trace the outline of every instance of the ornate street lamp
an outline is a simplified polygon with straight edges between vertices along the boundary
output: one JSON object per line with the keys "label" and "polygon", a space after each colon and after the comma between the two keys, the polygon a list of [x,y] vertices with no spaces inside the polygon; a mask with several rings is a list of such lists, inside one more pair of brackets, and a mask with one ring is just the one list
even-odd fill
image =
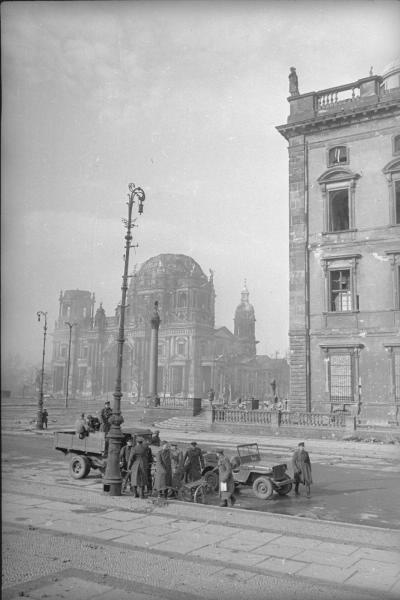
{"label": "ornate street lamp", "polygon": [[108,447],[108,455],[104,480],[104,484],[108,489],[111,496],[121,496],[121,491],[122,479],[119,464],[119,455],[123,436],[121,430],[121,425],[123,421],[120,408],[122,395],[121,388],[121,379],[123,358],[124,332],[124,326],[128,280],[129,256],[130,248],[133,247],[131,229],[135,226],[132,220],[132,211],[136,196],[139,214],[143,214],[143,203],[145,199],[145,194],[143,190],[132,183],[129,185],[128,204],[128,219],[122,219],[127,231],[125,237],[124,273],[122,279],[122,295],[120,315],[119,330],[117,342],[117,364],[116,369],[117,373],[115,386],[115,390],[113,394],[114,400],[112,415],[109,420],[111,427],[107,437],[109,442]]}
{"label": "ornate street lamp", "polygon": [[42,364],[40,390],[38,402],[38,410],[37,417],[36,428],[42,430],[43,428],[43,395],[44,373],[45,353],[45,349],[47,330],[47,312],[39,311],[37,313],[38,320],[40,323],[42,315],[44,318],[44,324],[43,331],[44,329],[43,341]]}
{"label": "ornate street lamp", "polygon": [[64,323],[69,327],[69,338],[68,357],[67,368],[66,389],[65,404],[65,408],[68,408],[68,395],[69,388],[70,366],[71,345],[72,329],[72,328],[78,324],[74,322],[72,325],[69,321]]}

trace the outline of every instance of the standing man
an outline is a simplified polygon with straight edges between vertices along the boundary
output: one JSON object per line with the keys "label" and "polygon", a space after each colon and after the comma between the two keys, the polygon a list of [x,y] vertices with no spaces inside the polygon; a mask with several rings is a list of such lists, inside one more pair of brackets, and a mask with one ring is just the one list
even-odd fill
{"label": "standing man", "polygon": [[42,420],[43,426],[46,430],[48,427],[48,412],[46,408],[45,407],[42,411]]}
{"label": "standing man", "polygon": [[148,486],[148,481],[147,477],[148,473],[147,452],[145,447],[143,444],[143,438],[139,437],[138,436],[136,445],[131,450],[128,463],[128,471],[130,471],[130,484],[134,494],[134,497],[144,498],[144,488]]}
{"label": "standing man", "polygon": [[214,388],[210,388],[209,392],[208,393],[208,398],[210,406],[212,409],[215,398],[215,393],[213,389]]}
{"label": "standing man", "polygon": [[157,490],[159,496],[167,497],[168,493],[168,489],[172,487],[172,470],[170,449],[169,444],[166,440],[161,443],[161,448],[156,455],[156,466],[154,484],[154,489]]}
{"label": "standing man", "polygon": [[105,432],[106,434],[108,433],[110,429],[110,425],[109,421],[108,421],[112,414],[112,410],[110,406],[110,402],[108,399],[106,402],[105,400],[105,405],[101,412],[101,431]]}
{"label": "standing man", "polygon": [[131,450],[133,445],[132,438],[128,438],[126,445],[121,448],[120,453],[120,466],[121,472],[123,476],[122,488],[122,492],[126,491],[127,486],[130,481],[130,473],[128,469],[128,463]]}
{"label": "standing man", "polygon": [[224,449],[217,449],[216,452],[218,460],[219,479],[220,499],[220,507],[227,507],[228,505],[233,506],[236,500],[234,495],[235,487],[232,468],[231,462],[224,454]]}
{"label": "standing man", "polygon": [[292,457],[292,464],[294,476],[295,484],[295,496],[299,495],[299,484],[301,483],[306,486],[306,492],[308,499],[310,496],[310,486],[312,483],[312,477],[311,464],[308,452],[305,449],[305,445],[303,441],[298,444],[298,449],[294,453]]}
{"label": "standing man", "polygon": [[147,491],[149,497],[152,491],[152,465],[154,461],[152,450],[151,450],[149,441],[145,439],[143,442],[143,445],[145,449],[145,454],[147,458]]}
{"label": "standing man", "polygon": [[185,482],[191,482],[196,481],[201,478],[204,465],[204,460],[202,450],[197,446],[197,442],[193,441],[188,449],[185,454],[184,459]]}
{"label": "standing man", "polygon": [[183,466],[184,462],[183,452],[178,447],[176,443],[171,443],[171,452],[172,474],[172,487],[175,489],[180,489],[182,481],[184,477],[184,470]]}

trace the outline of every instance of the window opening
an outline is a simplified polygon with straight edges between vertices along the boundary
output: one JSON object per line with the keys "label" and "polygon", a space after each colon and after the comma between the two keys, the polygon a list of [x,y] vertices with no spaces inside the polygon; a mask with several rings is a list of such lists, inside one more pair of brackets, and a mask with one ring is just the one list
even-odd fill
{"label": "window opening", "polygon": [[395,154],[399,154],[400,152],[400,135],[396,135],[394,138],[393,143],[393,153]]}
{"label": "window opening", "polygon": [[395,401],[396,403],[400,403],[400,352],[395,352],[394,355],[394,366],[395,374],[394,383],[395,383],[394,387]]}
{"label": "window opening", "polygon": [[352,363],[351,354],[331,354],[330,359],[330,384],[329,388],[330,394],[330,401],[333,403],[339,403],[344,404],[349,402],[353,402],[353,384]]}
{"label": "window opening", "polygon": [[329,166],[331,166],[339,164],[347,163],[347,148],[344,146],[336,146],[338,147],[331,148],[329,151]]}
{"label": "window opening", "polygon": [[348,189],[341,189],[339,190],[333,190],[329,192],[329,231],[341,231],[349,229],[349,194]]}
{"label": "window opening", "polygon": [[395,183],[395,224],[400,224],[400,180],[396,180]]}
{"label": "window opening", "polygon": [[344,269],[340,270],[330,271],[330,310],[334,312],[344,312],[352,310],[351,278],[350,269]]}

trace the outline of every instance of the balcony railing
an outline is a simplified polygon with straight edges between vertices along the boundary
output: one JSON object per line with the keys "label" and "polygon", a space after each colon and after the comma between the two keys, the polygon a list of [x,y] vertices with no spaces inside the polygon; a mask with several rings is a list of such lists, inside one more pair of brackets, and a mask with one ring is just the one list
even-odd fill
{"label": "balcony railing", "polygon": [[340,413],[334,413],[330,414],[282,411],[252,410],[228,409],[217,408],[213,407],[213,423],[233,424],[238,423],[244,424],[267,425],[274,427],[279,427],[286,426],[303,428],[305,427],[335,429],[354,428],[355,424],[354,417],[348,414]]}
{"label": "balcony railing", "polygon": [[337,111],[342,108],[345,109],[359,102],[360,98],[360,85],[356,82],[335,88],[331,88],[319,91],[316,95],[317,109],[317,113],[323,113],[329,111]]}

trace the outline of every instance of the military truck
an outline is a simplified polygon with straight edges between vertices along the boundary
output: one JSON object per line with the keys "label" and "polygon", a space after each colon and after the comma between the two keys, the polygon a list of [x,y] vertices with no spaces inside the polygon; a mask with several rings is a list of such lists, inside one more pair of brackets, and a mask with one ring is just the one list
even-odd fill
{"label": "military truck", "polygon": [[[106,459],[105,455],[106,441],[104,432],[94,432],[82,438],[73,430],[54,431],[54,449],[60,451],[66,456],[70,456],[69,469],[71,477],[75,479],[81,479],[87,477],[91,469],[98,470],[103,474],[106,467]],[[123,438],[121,448],[125,445],[128,439],[134,436],[141,437],[147,440],[151,443],[153,436],[151,429],[129,428],[123,428]]]}

